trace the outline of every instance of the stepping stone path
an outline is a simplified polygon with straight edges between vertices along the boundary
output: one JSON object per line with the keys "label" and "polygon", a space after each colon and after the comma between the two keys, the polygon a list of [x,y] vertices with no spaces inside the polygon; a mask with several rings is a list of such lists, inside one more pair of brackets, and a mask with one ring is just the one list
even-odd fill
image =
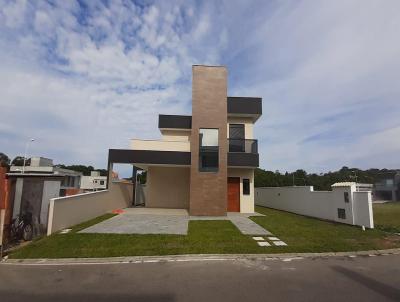
{"label": "stepping stone path", "polygon": [[[259,246],[266,247],[271,246],[271,242],[270,244],[264,237],[256,236],[258,237],[252,237],[253,240],[257,241],[257,243]],[[279,239],[280,238],[274,237],[267,237],[269,241],[271,241],[273,245],[278,246],[287,246],[287,244]]]}
{"label": "stepping stone path", "polygon": [[256,223],[251,220],[247,217],[236,215],[229,215],[228,217],[231,222],[239,229],[242,234],[249,235],[264,235],[269,236],[267,235],[272,235],[271,233]]}
{"label": "stepping stone path", "polygon": [[60,231],[60,234],[65,234],[69,233],[72,229],[66,228],[68,229],[64,229]]}
{"label": "stepping stone path", "polygon": [[287,246],[287,244],[285,242],[281,241],[273,241],[273,245],[274,244],[277,246]]}
{"label": "stepping stone path", "polygon": [[262,237],[252,237],[254,240],[259,241],[264,241],[264,238]]}

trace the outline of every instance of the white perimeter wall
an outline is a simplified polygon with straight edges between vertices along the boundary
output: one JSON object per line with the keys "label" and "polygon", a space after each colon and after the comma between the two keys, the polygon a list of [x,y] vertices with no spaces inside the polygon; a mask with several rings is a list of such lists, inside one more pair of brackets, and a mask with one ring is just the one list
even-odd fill
{"label": "white perimeter wall", "polygon": [[92,219],[115,209],[125,208],[131,205],[133,197],[133,184],[124,182],[111,182],[108,190],[86,193],[64,197],[54,198],[50,200],[47,234],[49,235],[60,230],[83,222]]}
{"label": "white perimeter wall", "polygon": [[[355,187],[341,187],[333,188],[333,191],[313,191],[313,187],[304,186],[306,187],[267,187],[255,188],[255,204],[258,205],[290,212],[303,215],[355,225],[362,225],[369,228],[373,228],[373,216],[371,198],[370,192],[356,192]],[[342,219],[338,218],[338,207],[346,210],[346,219]],[[348,192],[349,196],[349,202],[345,203],[344,192]]]}
{"label": "white perimeter wall", "polygon": [[[366,191],[362,192],[354,192],[354,202],[353,206],[354,210],[354,216],[355,224],[357,225],[361,225],[368,226],[372,228],[374,227],[373,215],[372,200],[371,192],[367,192]],[[368,200],[368,202],[365,201]]]}
{"label": "white perimeter wall", "polygon": [[42,199],[41,205],[40,220],[40,224],[46,226],[48,222],[48,215],[50,200],[51,199],[59,197],[61,180],[55,180],[53,181],[44,181]]}

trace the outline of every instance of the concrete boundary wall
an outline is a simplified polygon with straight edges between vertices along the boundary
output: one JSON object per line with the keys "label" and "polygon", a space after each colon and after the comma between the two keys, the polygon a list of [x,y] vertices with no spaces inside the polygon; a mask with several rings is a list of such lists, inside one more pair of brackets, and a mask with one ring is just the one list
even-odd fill
{"label": "concrete boundary wall", "polygon": [[353,196],[354,200],[353,199],[354,205],[353,204],[354,211],[354,224],[367,226],[373,228],[374,226],[373,216],[372,199],[371,192],[365,191],[363,192],[354,192]]}
{"label": "concrete boundary wall", "polygon": [[[285,211],[307,216],[354,225],[358,225],[370,228],[374,228],[371,196],[371,192],[356,192],[355,185],[340,187],[333,187],[331,191],[314,191],[312,186],[296,187],[261,187],[255,188],[255,204],[257,205]],[[345,217],[339,218],[339,209],[345,212]],[[347,201],[345,196],[348,196]]]}
{"label": "concrete boundary wall", "polygon": [[115,209],[128,207],[132,204],[133,196],[133,183],[123,182],[111,182],[108,190],[105,190],[80,194],[69,196],[50,199],[47,233],[49,235],[62,229],[75,225],[102,215]]}

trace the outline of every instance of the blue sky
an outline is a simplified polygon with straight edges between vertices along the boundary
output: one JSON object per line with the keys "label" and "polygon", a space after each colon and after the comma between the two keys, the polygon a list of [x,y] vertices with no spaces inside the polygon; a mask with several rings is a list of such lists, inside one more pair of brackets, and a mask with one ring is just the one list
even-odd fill
{"label": "blue sky", "polygon": [[344,165],[363,168],[375,167],[400,168],[400,17],[400,2],[396,0],[321,1],[159,1],[155,3],[148,1],[16,1],[0,0],[0,151],[12,157],[23,154],[25,142],[32,137],[37,140],[30,147],[30,156],[39,155],[52,158],[58,163],[72,164],[77,163],[105,167],[108,148],[127,148],[131,138],[160,138],[157,126],[158,113],[191,114],[191,64],[227,65],[229,72],[229,96],[263,96],[263,116],[257,123],[255,134],[258,139],[261,165],[263,169],[286,171],[301,168],[315,172],[334,170]]}

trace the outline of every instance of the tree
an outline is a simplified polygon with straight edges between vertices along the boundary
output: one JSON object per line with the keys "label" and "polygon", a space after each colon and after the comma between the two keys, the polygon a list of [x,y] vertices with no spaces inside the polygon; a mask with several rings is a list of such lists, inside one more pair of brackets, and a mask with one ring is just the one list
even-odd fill
{"label": "tree", "polygon": [[137,174],[137,181],[141,184],[145,184],[147,179],[147,171],[143,171],[139,174]]}
{"label": "tree", "polygon": [[0,167],[9,167],[10,163],[10,158],[5,154],[1,152],[0,153]]}
{"label": "tree", "polygon": [[355,168],[343,167],[338,171],[316,174],[317,173],[308,174],[305,170],[299,169],[291,173],[287,172],[282,174],[278,171],[273,172],[260,169],[255,169],[255,187],[262,187],[293,186],[293,179],[295,185],[304,185],[313,186],[315,190],[331,190],[331,185],[337,182],[344,182],[348,181],[362,183],[368,183],[373,184],[378,182],[383,179],[392,177],[396,174],[396,169],[376,169],[362,170]]}
{"label": "tree", "polygon": [[60,164],[56,166],[63,169],[67,169],[83,173],[83,175],[88,176],[90,175],[92,171],[96,171],[100,172],[100,175],[103,176],[107,176],[108,174],[108,173],[106,169],[98,169],[96,170],[93,166],[77,165],[66,165]]}
{"label": "tree", "polygon": [[94,169],[92,166],[78,165],[71,165],[65,166],[67,165],[59,164],[61,165],[56,165],[61,168],[75,171],[83,173],[83,175],[88,176],[90,175],[91,171],[95,170]]}
{"label": "tree", "polygon": [[100,172],[100,175],[103,176],[108,176],[108,171],[105,169],[96,169],[96,171]]}

